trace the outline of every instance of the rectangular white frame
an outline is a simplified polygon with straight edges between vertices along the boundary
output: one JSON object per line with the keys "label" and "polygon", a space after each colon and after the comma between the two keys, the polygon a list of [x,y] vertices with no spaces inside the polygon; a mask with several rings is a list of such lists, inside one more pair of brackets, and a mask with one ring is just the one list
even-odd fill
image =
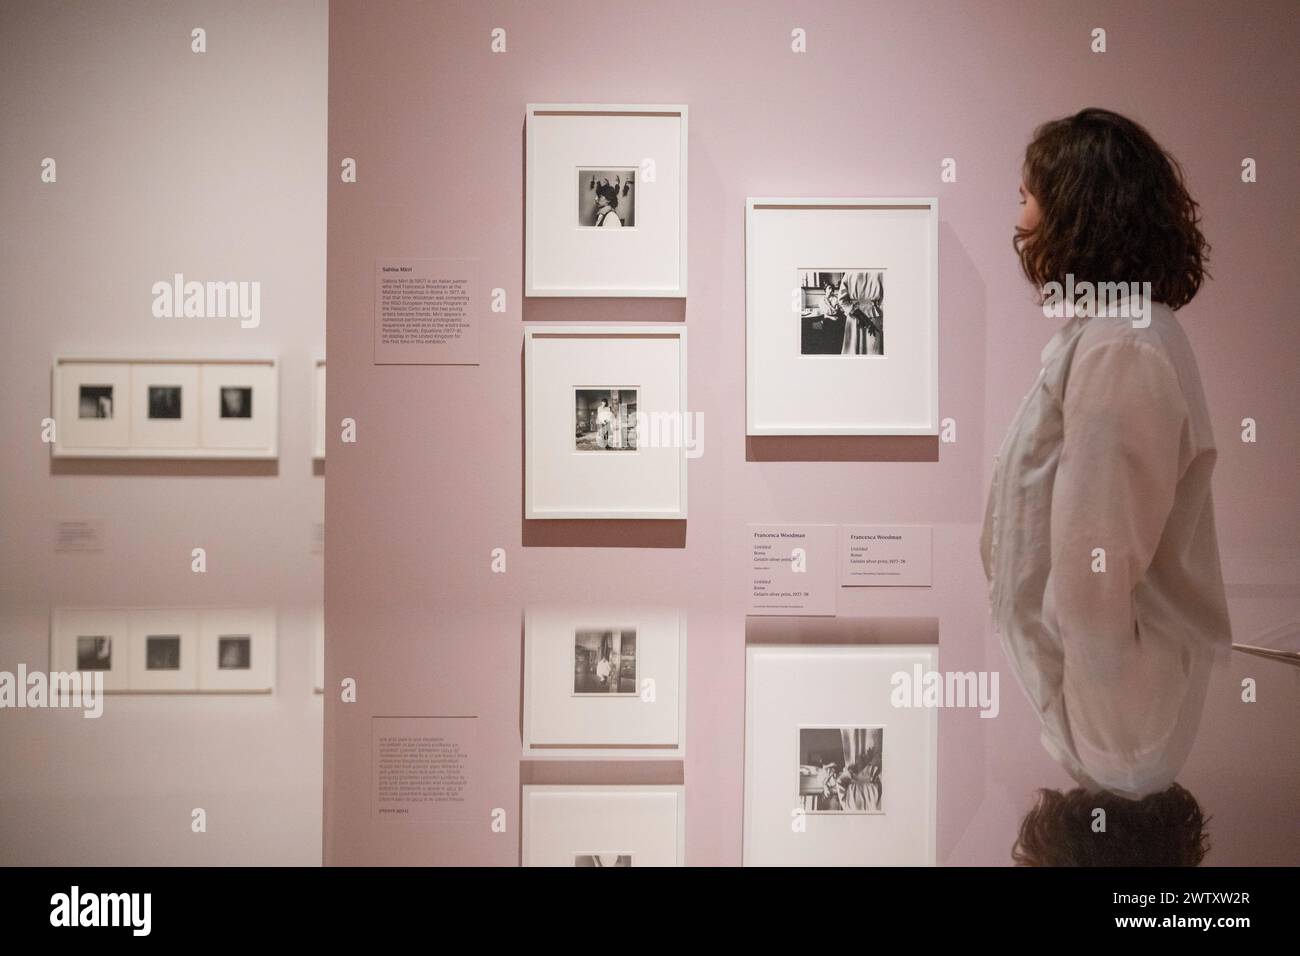
{"label": "rectangular white frame", "polygon": [[[637,607],[571,607],[531,606],[525,609],[523,680],[523,759],[683,759],[685,755],[686,725],[687,630],[685,614],[677,609]],[[572,695],[572,638],[565,660],[569,663],[568,692],[562,694],[559,685],[540,687],[536,657],[541,643],[559,643],[561,634],[603,627],[617,628],[637,627],[638,687],[647,676],[655,681],[655,701],[645,702],[637,695]],[[642,672],[644,644],[667,640],[669,632],[675,644],[676,667],[671,674],[659,675]],[[660,739],[630,744],[610,740],[611,733],[653,720],[672,724],[672,731]],[[538,709],[549,705],[547,720],[562,724],[566,716],[577,731],[570,740],[546,741],[535,739],[541,735]],[[627,736],[636,736],[635,728]]]}
{"label": "rectangular white frame", "polygon": [[[56,441],[50,445],[53,458],[219,459],[261,460],[278,458],[278,364],[274,358],[202,358],[171,356],[140,357],[72,356],[55,357],[52,372],[52,416],[56,423]],[[205,446],[204,425],[211,399],[206,395],[205,370],[212,370],[208,378],[234,366],[266,367],[265,395],[261,404],[270,406],[258,418],[265,416],[269,426],[267,443],[250,448]],[[139,367],[153,370],[170,365],[199,369],[197,387],[189,403],[197,423],[194,445],[167,447],[150,444],[137,426],[137,418],[146,414],[146,410],[136,408],[135,370]],[[88,429],[78,418],[73,389],[90,378],[102,378],[111,374],[114,378],[114,434],[91,441],[84,440]]]}
{"label": "rectangular white frame", "polygon": [[[685,789],[682,785],[608,786],[548,786],[522,786],[522,866],[563,866],[567,864],[543,862],[550,853],[557,860],[567,853],[571,867],[573,854],[581,853],[616,852],[633,854],[633,866],[658,857],[665,862],[647,864],[653,866],[685,866]],[[662,831],[672,830],[672,848],[666,848],[647,842],[655,827]],[[574,808],[556,807],[549,815],[539,806],[567,796],[571,798]],[[575,840],[575,844],[564,851],[554,851],[544,846],[542,841]],[[602,805],[599,812],[591,812],[590,806],[593,800]],[[639,808],[632,804],[636,797],[644,798]]]}
{"label": "rectangular white frame", "polygon": [[[938,406],[938,237],[939,211],[937,198],[749,198],[746,202],[746,415],[748,436],[798,435],[937,435],[939,422]],[[917,420],[838,422],[760,420],[756,397],[763,386],[758,369],[761,319],[759,297],[754,289],[757,280],[771,272],[756,262],[760,247],[761,214],[764,210],[795,211],[802,210],[832,214],[838,211],[914,211],[928,218],[924,244],[930,267],[923,283],[927,300],[922,331],[929,337],[929,355],[921,369],[929,379],[910,400],[919,405],[922,393],[928,411]],[[784,374],[773,377],[787,402],[805,397],[807,391],[795,375]],[[862,393],[842,396],[835,404],[849,408],[879,407],[879,402]],[[847,362],[890,362],[888,339],[884,356],[854,358]],[[829,362],[813,357],[820,366],[811,377],[825,383]],[[862,380],[860,387],[865,388],[870,383],[856,368],[850,373]],[[896,381],[909,382],[907,372],[893,373]],[[842,266],[875,264],[857,261],[837,263]],[[803,413],[796,411],[782,418],[798,419]],[[827,403],[827,399],[817,395],[811,400]],[[793,267],[810,266],[815,262],[805,262]]]}
{"label": "rectangular white frame", "polygon": [[[688,106],[681,104],[527,104],[526,111],[525,281],[525,295],[532,297],[633,297],[684,298],[687,293],[687,221]],[[557,247],[556,236],[545,236],[541,228],[541,215],[534,207],[543,199],[534,175],[541,160],[537,129],[538,121],[550,115],[578,115],[589,114],[591,118],[678,118],[677,181],[678,189],[675,268],[677,279],[675,285],[641,286],[632,283],[622,286],[579,286],[567,281],[549,284],[538,274],[545,270],[534,261],[537,249]],[[644,156],[592,155],[582,168],[641,167]],[[646,257],[653,248],[654,235],[647,232],[625,258],[633,260]],[[578,261],[594,261],[593,249],[575,249],[572,258]],[[620,237],[626,246],[633,244]],[[649,244],[650,249],[640,247]]]}
{"label": "rectangular white frame", "polygon": [[[625,507],[597,507],[585,510],[560,504],[548,504],[535,488],[537,470],[543,467],[543,455],[533,444],[542,433],[534,390],[539,384],[538,341],[550,339],[572,339],[576,340],[621,339],[633,344],[638,339],[677,339],[675,370],[677,378],[677,408],[648,410],[638,404],[638,411],[677,413],[683,432],[687,413],[687,335],[685,327],[679,324],[647,325],[584,325],[562,326],[537,324],[526,326],[524,346],[525,382],[525,518],[530,520],[569,519],[685,519],[687,515],[687,460],[684,440],[679,448],[638,448],[636,453],[576,454],[571,456],[589,464],[585,467],[604,469],[609,479],[607,487],[615,487],[622,476],[616,472],[629,470],[615,463],[616,458],[626,461],[638,460],[644,469],[646,459],[675,455],[674,479],[678,485],[675,497],[675,506],[657,509],[638,505],[633,494]],[[646,381],[625,382],[629,386],[643,387]],[[547,448],[553,456],[557,449]],[[611,388],[621,383],[609,382]]]}
{"label": "rectangular white frame", "polygon": [[313,614],[313,692],[319,694],[323,694],[325,686],[325,630],[324,611],[323,607],[318,607]]}
{"label": "rectangular white frame", "polygon": [[314,368],[313,389],[313,432],[312,437],[313,459],[323,461],[326,455],[326,431],[327,427],[326,410],[326,361],[322,358],[316,360]]}
{"label": "rectangular white frame", "polygon": [[[746,694],[743,863],[747,866],[934,865],[936,861],[938,708],[893,708],[890,701],[891,683],[883,668],[890,666],[909,672],[918,662],[926,673],[938,669],[937,645],[763,645],[746,648]],[[885,727],[883,813],[806,813],[804,832],[794,832],[790,824],[796,807],[794,774],[786,775],[783,768],[768,782],[757,779],[758,746],[773,748],[774,757],[764,756],[763,763],[795,770],[795,753],[785,749],[782,740],[756,740],[756,717],[771,719],[779,706],[790,716],[777,718],[790,728],[821,726]],[[927,749],[923,792],[901,800],[896,785],[898,759],[891,760],[891,745],[898,748],[900,732],[920,738]],[[853,693],[829,693],[822,673],[801,687],[796,657],[815,661],[839,680],[850,681],[849,663],[875,668],[879,688],[870,696],[855,687]],[[757,704],[755,656],[770,655],[780,662],[780,685],[772,698]],[[763,784],[790,789],[790,805],[772,806],[761,832],[754,826],[757,798],[754,788]],[[907,846],[908,834],[898,837],[904,844],[889,851],[879,833],[909,825],[920,846]],[[881,856],[873,861],[868,855],[873,844]]]}
{"label": "rectangular white frame", "polygon": [[[278,436],[278,382],[274,363],[242,362],[204,362],[200,370],[200,450],[203,454],[242,458],[263,458],[275,456]],[[247,387],[252,390],[252,415],[247,418],[222,418],[220,414],[220,394],[222,389]]]}
{"label": "rectangular white frame", "polygon": [[[206,609],[200,615],[199,664],[199,689],[204,692],[239,693],[269,693],[274,690],[276,670],[277,644],[276,614],[272,609]],[[219,643],[222,636],[250,636],[250,665],[248,669],[223,669],[218,666]]]}
{"label": "rectangular white frame", "polygon": [[[130,672],[128,689],[133,692],[168,693],[196,693],[199,688],[198,674],[199,654],[199,611],[184,609],[134,609],[128,612],[130,641]],[[152,671],[147,668],[147,641],[150,636],[175,633],[180,639],[180,668],[176,671]]]}
{"label": "rectangular white frame", "polygon": [[77,639],[81,636],[107,636],[110,640],[111,668],[101,671],[80,671],[84,674],[102,673],[104,677],[104,692],[121,692],[129,689],[131,666],[131,648],[129,614],[125,609],[91,608],[55,608],[51,616],[50,649],[50,671],[68,673],[78,672],[77,651]]}

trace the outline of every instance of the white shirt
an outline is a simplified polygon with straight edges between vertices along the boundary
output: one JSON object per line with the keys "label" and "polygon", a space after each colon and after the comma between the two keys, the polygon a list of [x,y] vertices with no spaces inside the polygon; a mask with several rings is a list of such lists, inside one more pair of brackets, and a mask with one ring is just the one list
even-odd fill
{"label": "white shirt", "polygon": [[1181,768],[1194,739],[1214,654],[1231,643],[1214,520],[1210,477],[1217,456],[1197,365],[1182,328],[1166,305],[1153,304],[1148,328],[1136,328],[1128,317],[1105,315],[1071,318],[1042,351],[1043,371],[1021,406],[995,462],[981,545],[995,628],[1025,691],[1040,713],[1043,746],[1084,786],[1135,798],[1166,789]]}

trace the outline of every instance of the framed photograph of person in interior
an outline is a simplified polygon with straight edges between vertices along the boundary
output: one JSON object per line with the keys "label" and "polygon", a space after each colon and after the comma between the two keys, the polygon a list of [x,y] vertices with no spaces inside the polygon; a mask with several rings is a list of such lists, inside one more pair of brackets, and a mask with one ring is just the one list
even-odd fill
{"label": "framed photograph of person in interior", "polygon": [[938,202],[935,198],[869,199],[750,198],[746,210],[746,402],[748,435],[938,435]]}
{"label": "framed photograph of person in interior", "polygon": [[686,515],[686,461],[694,435],[686,404],[686,329],[679,325],[552,326],[539,324],[525,328],[525,519],[684,519]]}
{"label": "framed photograph of person in interior", "polygon": [[[526,867],[551,866],[566,867],[603,865],[620,866],[685,866],[685,812],[684,789],[681,785],[605,786],[582,786],[530,785],[522,787],[522,865]],[[582,861],[583,857],[600,857],[602,862]]]}
{"label": "framed photograph of person in interior", "polygon": [[526,113],[525,292],[527,296],[684,298],[687,286],[687,106],[672,105],[529,104]]}
{"label": "framed photograph of person in interior", "polygon": [[114,457],[130,455],[132,411],[131,388],[131,367],[128,362],[71,358],[56,358],[53,370],[52,415],[56,428],[52,450],[53,457]]}
{"label": "framed photograph of person in interior", "polygon": [[524,759],[681,759],[685,754],[685,726],[687,641],[685,616],[678,609],[661,607],[532,605],[524,610],[522,733]]}
{"label": "framed photograph of person in interior", "polygon": [[199,621],[198,668],[198,687],[203,692],[270,693],[274,687],[276,668],[276,621],[274,611],[269,609],[210,609],[201,612]]}
{"label": "framed photograph of person in interior", "polygon": [[109,693],[130,690],[131,650],[129,638],[129,617],[126,611],[118,609],[55,608],[51,616],[50,670],[59,673],[81,672],[84,680],[102,677],[104,690]]}
{"label": "framed photograph of person in interior", "polygon": [[198,692],[199,611],[183,609],[133,609],[129,611],[130,659],[130,689],[134,691],[155,692]]}
{"label": "framed photograph of person in interior", "polygon": [[255,459],[276,457],[278,453],[278,393],[276,364],[273,360],[258,361],[205,362],[200,369],[200,444],[205,454],[222,457]]}
{"label": "framed photograph of person in interior", "polygon": [[[935,645],[837,644],[752,644],[746,654],[744,865],[777,866],[935,865],[936,839],[938,711],[933,707],[896,705],[899,673],[911,680],[938,669],[938,653]],[[802,831],[791,830],[790,820],[795,812],[805,821]]]}

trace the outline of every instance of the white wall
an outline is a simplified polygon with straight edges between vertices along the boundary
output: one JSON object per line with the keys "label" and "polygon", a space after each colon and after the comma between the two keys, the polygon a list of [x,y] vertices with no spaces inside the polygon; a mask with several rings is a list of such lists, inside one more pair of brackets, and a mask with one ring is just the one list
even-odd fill
{"label": "white wall", "polygon": [[[0,864],[319,864],[323,701],[312,690],[312,609],[321,604],[322,557],[312,549],[315,526],[323,517],[324,480],[311,463],[312,361],[324,352],[327,4],[322,0],[275,2],[86,2],[6,4],[0,10],[0,285],[0,374],[5,400],[0,403],[0,670],[48,667],[48,611],[55,606],[271,605],[279,611],[278,682],[268,697],[110,697],[103,719],[89,721],[74,712],[0,710]],[[40,419],[50,414],[50,365],[56,353],[274,355],[281,361],[279,467],[233,463],[60,463],[56,468],[40,438]],[[177,272],[191,279],[260,281],[262,320],[259,329],[241,329],[237,319],[159,319],[151,316],[151,285]],[[105,548],[93,554],[54,553],[53,523],[69,517],[104,521]],[[191,809],[207,810],[208,833],[191,833]],[[193,547],[207,550],[207,574],[189,569]],[[191,53],[191,29],[206,29],[207,53]],[[39,180],[44,157],[57,160],[57,183]]]}

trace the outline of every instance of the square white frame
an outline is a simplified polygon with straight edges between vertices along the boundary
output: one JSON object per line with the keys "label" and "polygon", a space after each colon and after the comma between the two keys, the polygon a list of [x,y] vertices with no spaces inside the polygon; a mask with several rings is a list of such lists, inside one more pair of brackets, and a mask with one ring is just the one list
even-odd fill
{"label": "square white frame", "polygon": [[[746,202],[746,423],[749,436],[794,435],[938,435],[938,199],[925,198],[749,198]],[[775,281],[770,277],[821,264],[846,267],[874,265],[877,253],[870,248],[897,250],[900,239],[860,239],[865,251],[842,262],[843,253],[824,256],[810,251],[810,261],[782,261],[779,270],[766,257],[784,255],[779,247],[769,254],[764,212],[782,212],[784,222],[772,221],[784,242],[791,242],[793,214],[881,213],[893,216],[903,211],[925,217],[909,238],[912,248],[929,260],[913,269],[910,260],[887,268],[904,271],[904,288],[926,299],[911,331],[916,360],[896,369],[887,365],[902,357],[891,353],[888,335],[884,355],[839,360],[834,356],[805,356],[788,350],[789,341],[777,349],[766,345],[768,335],[790,335],[781,329],[770,330],[774,308],[795,307],[795,289],[758,291],[757,284]],[[896,410],[874,419],[826,421],[822,408],[880,409],[888,399]],[[827,234],[826,248],[839,247],[850,241],[822,227],[817,235]],[[888,373],[865,376],[858,363],[880,363]],[[886,289],[886,325],[889,329],[889,285]],[[790,327],[798,346],[798,326],[792,318]],[[774,404],[781,410],[779,416],[763,409]],[[779,360],[781,368],[769,367]],[[773,392],[764,388],[771,381]]]}
{"label": "square white frame", "polygon": [[685,866],[685,788],[680,785],[648,785],[644,786],[523,786],[522,791],[522,866],[573,866],[573,855],[608,852],[632,853],[634,866]]}
{"label": "square white frame", "polygon": [[[938,669],[938,648],[934,645],[750,645],[746,650],[745,774],[743,862],[748,866],[932,865],[936,864],[938,708],[894,708],[891,703],[891,674],[901,670],[910,674],[917,663],[925,674]],[[806,813],[804,832],[795,832],[790,824],[797,809],[797,729],[814,726],[884,727],[883,813]],[[759,720],[793,731],[793,739],[762,738]],[[761,686],[758,656],[770,657],[773,666],[772,687]],[[913,782],[911,795],[897,787],[906,785],[909,770],[922,779]],[[908,752],[909,740],[925,752]],[[873,686],[866,693],[862,685],[868,678]]]}
{"label": "square white frame", "polygon": [[[278,365],[274,358],[197,358],[180,356],[116,357],[70,355],[55,357],[51,378],[51,414],[56,423],[55,441],[51,446],[52,458],[221,459],[275,459],[278,455]],[[183,423],[196,422],[185,437],[194,439],[186,444],[180,437],[161,441],[150,435],[169,423],[147,420],[147,378],[170,365],[180,370],[198,369],[197,381],[192,395],[183,396]],[[208,388],[235,374],[234,369],[256,370],[254,420],[220,420],[219,416],[219,393]],[[114,385],[114,415],[112,420],[78,418],[78,386],[101,383]]]}
{"label": "square white frame", "polygon": [[[202,390],[200,436],[200,447],[205,455],[245,459],[275,458],[278,453],[278,379],[274,362],[232,362],[205,362],[201,368],[200,384]],[[221,389],[228,387],[249,387],[253,389],[252,415],[248,418],[222,418],[220,414]]]}
{"label": "square white frame", "polygon": [[313,428],[312,439],[313,459],[323,461],[326,455],[326,432],[327,428],[326,409],[326,363],[324,358],[316,360],[314,368],[313,385]]}
{"label": "square white frame", "polygon": [[[198,674],[199,652],[199,611],[186,609],[133,609],[128,612],[130,643],[130,672],[128,689],[133,692],[197,692],[199,688]],[[174,634],[180,637],[180,668],[175,671],[160,671],[147,669],[147,642],[149,637]]]}
{"label": "square white frame", "polygon": [[102,671],[79,671],[83,674],[103,673],[104,679],[103,688],[105,692],[119,692],[129,689],[131,666],[131,651],[129,613],[121,609],[68,608],[55,608],[51,616],[50,670],[56,672],[70,673],[78,672],[77,647],[79,636],[107,636],[110,640],[110,668]]}
{"label": "square white frame", "polygon": [[[684,440],[676,448],[642,446],[643,434],[639,434],[636,452],[587,453],[573,451],[573,415],[552,407],[551,416],[543,419],[544,398],[562,387],[638,387],[638,413],[677,415],[678,435],[684,435],[687,415],[687,333],[682,325],[588,325],[558,326],[537,324],[525,327],[525,519],[685,519],[687,515],[687,460]],[[566,485],[597,487],[608,498],[605,504],[584,508],[556,498],[555,488]],[[666,503],[658,506],[647,503],[630,484],[652,462],[662,488],[651,481],[645,490]],[[652,380],[661,382],[650,389],[652,395],[667,389],[675,394],[661,396],[676,404],[675,408],[646,408],[644,390]],[[608,373],[617,344],[632,351],[621,359],[626,372]],[[544,352],[556,342],[570,346],[561,359],[550,359]],[[655,347],[670,339],[668,355]],[[654,357],[636,355],[637,347],[647,354],[654,348]],[[562,438],[561,421],[566,422],[568,438]],[[568,376],[561,387],[560,373]],[[600,369],[586,375],[583,369]]]}
{"label": "square white frame", "polygon": [[[199,688],[201,692],[268,693],[274,690],[277,648],[275,612],[268,609],[205,609],[200,615],[199,664]],[[250,636],[250,667],[246,669],[223,669],[219,667],[220,639],[225,636]]]}
{"label": "square white frame", "polygon": [[[178,449],[193,449],[199,446],[200,394],[200,367],[197,363],[139,362],[130,365],[131,387],[131,421],[130,446],[133,451],[150,452],[171,452]],[[148,389],[155,385],[173,385],[181,387],[181,417],[177,419],[149,419]]]}
{"label": "square white frame", "polygon": [[[52,375],[52,416],[56,424],[55,441],[51,447],[54,457],[69,456],[117,457],[130,454],[132,390],[130,365],[110,360],[86,360],[62,359],[55,362]],[[81,385],[110,385],[113,389],[113,416],[108,419],[81,419],[78,414]]]}
{"label": "square white frame", "polygon": [[[526,115],[525,295],[532,297],[685,297],[687,288],[687,217],[688,107],[681,104],[527,104]],[[603,243],[580,228],[560,225],[570,192],[570,185],[543,190],[544,168],[558,176],[560,170],[573,170],[572,183],[576,186],[578,169],[617,168],[643,168],[645,159],[655,159],[655,187],[676,187],[677,196],[666,196],[650,208],[675,211],[676,223],[645,222],[640,189],[652,181],[639,176],[637,235],[602,235]],[[583,147],[582,136],[595,138],[596,128],[623,120],[623,129],[606,129],[605,135],[638,139],[643,144],[673,129],[677,144],[665,143],[657,154],[628,143]],[[590,286],[573,281],[572,276],[594,262],[604,266],[606,274],[620,273],[628,278],[622,282]],[[583,120],[551,141],[542,126],[557,118]],[[636,278],[635,268],[651,262],[660,276],[675,273],[673,281],[647,281]],[[660,249],[672,237],[677,249]],[[655,120],[672,120],[660,131]],[[622,247],[609,251],[611,238]],[[538,261],[544,255],[555,261]]]}
{"label": "square white frame", "polygon": [[[531,606],[525,609],[523,719],[523,759],[681,759],[685,758],[687,649],[685,614],[675,609],[639,607],[573,607]],[[636,629],[638,693],[631,695],[574,695],[573,690],[573,638],[578,630]],[[643,701],[639,693],[645,679],[654,680],[654,702]],[[656,660],[664,661],[662,674]]]}

